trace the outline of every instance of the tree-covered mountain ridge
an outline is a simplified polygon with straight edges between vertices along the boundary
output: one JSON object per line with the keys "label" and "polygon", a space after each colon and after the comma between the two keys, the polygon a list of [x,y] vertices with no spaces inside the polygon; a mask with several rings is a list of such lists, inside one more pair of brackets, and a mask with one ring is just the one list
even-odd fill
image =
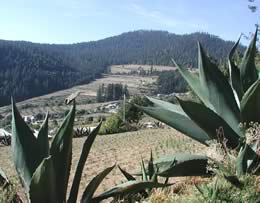
{"label": "tree-covered mountain ridge", "polygon": [[174,34],[164,31],[155,31],[139,30],[130,32],[96,41],[71,44],[44,44],[21,41],[16,41],[0,40],[0,106],[9,104],[11,95],[18,101],[53,92],[59,90],[71,87],[75,85],[87,83],[101,76],[106,70],[109,65],[118,64],[143,64],[172,65],[170,59],[173,58],[180,64],[191,67],[196,67],[197,59],[197,42],[200,41],[208,52],[216,59],[224,59],[227,55],[234,43],[230,41],[226,41],[216,36],[205,33],[196,33],[181,35]]}

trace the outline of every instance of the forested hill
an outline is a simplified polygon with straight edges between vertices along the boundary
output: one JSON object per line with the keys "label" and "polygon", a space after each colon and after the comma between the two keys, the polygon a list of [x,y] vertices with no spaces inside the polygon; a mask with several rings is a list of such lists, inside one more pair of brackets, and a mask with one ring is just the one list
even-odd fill
{"label": "forested hill", "polygon": [[216,36],[205,33],[198,33],[179,35],[174,34],[164,31],[144,31],[140,30],[140,31],[129,32],[116,36],[93,42],[74,44],[71,49],[67,50],[70,54],[73,52],[74,56],[85,60],[85,62],[89,62],[98,58],[102,61],[105,61],[109,64],[124,64],[128,63],[137,64],[151,64],[151,63],[159,65],[171,65],[171,58],[173,58],[180,64],[196,67],[197,65],[197,42],[199,41],[208,52],[216,59],[226,59],[227,55],[234,43],[230,41],[225,41]]}
{"label": "forested hill", "polygon": [[82,73],[74,68],[71,64],[67,63],[63,56],[59,54],[48,53],[48,51],[42,49],[40,45],[24,42],[12,42],[0,41],[0,106],[3,105],[9,104],[11,95],[15,97],[16,101],[20,101],[29,98],[41,95],[69,87],[79,84],[89,82],[98,76],[93,73]]}
{"label": "forested hill", "polygon": [[162,31],[135,31],[126,33],[116,36],[93,42],[88,42],[66,45],[43,44],[19,41],[10,41],[0,40],[0,106],[10,103],[10,96],[13,95],[18,101],[52,92],[79,84],[86,83],[102,75],[100,74],[105,71],[108,65],[133,63],[140,64],[147,64],[170,65],[170,58],[172,57],[179,63],[189,66],[196,67],[197,53],[197,41],[200,41],[207,50],[217,59],[224,59],[234,43],[225,41],[215,36],[204,33],[198,33],[183,35],[177,35]]}

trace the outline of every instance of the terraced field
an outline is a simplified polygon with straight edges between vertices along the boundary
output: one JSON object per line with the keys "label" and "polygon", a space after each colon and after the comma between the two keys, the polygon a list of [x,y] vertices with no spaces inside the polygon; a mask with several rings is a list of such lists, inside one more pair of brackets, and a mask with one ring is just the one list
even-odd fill
{"label": "terraced field", "polygon": [[[77,99],[78,106],[77,107],[78,110],[83,109],[87,110],[95,108],[103,104],[97,104],[99,103],[92,104],[88,104],[90,100],[93,100],[96,96],[96,92],[100,84],[118,83],[129,86],[128,88],[130,95],[147,94],[150,89],[149,85],[156,81],[156,77],[146,77],[127,75],[106,75],[102,78],[85,85],[78,86],[68,89],[60,91],[39,97],[37,97],[18,103],[18,107],[21,111],[22,114],[27,115],[34,115],[38,113],[45,113],[48,111],[51,113],[59,113],[68,110],[68,107],[64,105],[64,101],[66,97],[67,97],[74,92],[81,91],[80,95]],[[0,107],[0,115],[5,116],[11,112],[10,106]]]}
{"label": "terraced field", "polygon": [[[111,135],[98,136],[91,151],[84,170],[80,187],[81,192],[79,194],[83,192],[87,182],[95,175],[107,167],[111,166],[115,163],[132,173],[138,172],[140,168],[140,161],[142,156],[145,160],[149,160],[150,150],[152,150],[155,157],[176,152],[204,153],[205,147],[195,142],[172,129],[152,129],[150,130],[143,130]],[[6,173],[11,177],[16,175],[11,160],[10,147],[0,147],[0,154],[1,166]],[[122,176],[116,167],[109,176],[105,180],[97,192],[101,192],[118,183],[125,181],[123,176]],[[77,162],[79,158],[84,138],[74,138],[73,143],[72,175],[75,171]],[[70,182],[71,184],[72,177],[71,176]],[[176,179],[175,181],[180,179]],[[21,189],[20,193],[22,193]]]}

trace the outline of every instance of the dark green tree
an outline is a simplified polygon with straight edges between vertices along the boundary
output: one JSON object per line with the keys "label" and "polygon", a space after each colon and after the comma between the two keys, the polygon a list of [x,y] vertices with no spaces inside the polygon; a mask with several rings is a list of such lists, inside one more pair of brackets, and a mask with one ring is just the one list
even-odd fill
{"label": "dark green tree", "polygon": [[113,84],[108,84],[106,88],[105,89],[105,101],[112,101],[113,99]]}
{"label": "dark green tree", "polygon": [[127,99],[130,95],[129,96],[128,86],[126,84],[123,89],[123,93]]}
{"label": "dark green tree", "polygon": [[99,102],[103,102],[104,100],[103,99],[102,88],[99,84],[99,86],[97,90],[96,101]]}
{"label": "dark green tree", "polygon": [[133,96],[125,105],[124,107],[123,104],[124,106],[123,102],[118,112],[119,117],[123,119],[124,115],[125,117],[126,122],[131,123],[138,123],[142,117],[143,113],[143,112],[138,109],[134,104],[136,104],[142,106],[147,106],[152,103],[145,97],[141,96]]}
{"label": "dark green tree", "polygon": [[187,84],[178,71],[162,71],[159,75],[158,79],[157,80],[157,92],[161,94],[169,94],[173,93],[186,92],[187,90]]}

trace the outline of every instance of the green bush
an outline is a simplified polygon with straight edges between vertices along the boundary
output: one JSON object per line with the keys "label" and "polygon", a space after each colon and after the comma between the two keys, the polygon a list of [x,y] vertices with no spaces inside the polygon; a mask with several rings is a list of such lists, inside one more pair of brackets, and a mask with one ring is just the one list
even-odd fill
{"label": "green bush", "polygon": [[170,94],[174,92],[186,92],[187,90],[187,82],[186,82],[178,71],[174,71],[170,70],[172,71],[163,71],[160,73],[158,78],[156,82],[157,84],[157,93],[162,94]]}
{"label": "green bush", "polygon": [[126,125],[123,121],[117,114],[113,114],[113,115],[107,118],[107,119],[102,125],[99,132],[100,135],[109,134],[111,134],[123,132],[127,131],[128,129]]}
{"label": "green bush", "polygon": [[32,129],[39,130],[41,126],[38,124],[31,124],[30,126]]}
{"label": "green bush", "polygon": [[125,116],[126,121],[129,123],[138,123],[141,118],[142,118],[143,114],[143,113],[139,108],[135,106],[135,104],[138,105],[143,106],[147,106],[152,103],[145,97],[143,96],[134,96],[129,99],[129,100],[125,105],[124,107],[122,104],[118,112],[118,116],[121,118],[123,118]]}

